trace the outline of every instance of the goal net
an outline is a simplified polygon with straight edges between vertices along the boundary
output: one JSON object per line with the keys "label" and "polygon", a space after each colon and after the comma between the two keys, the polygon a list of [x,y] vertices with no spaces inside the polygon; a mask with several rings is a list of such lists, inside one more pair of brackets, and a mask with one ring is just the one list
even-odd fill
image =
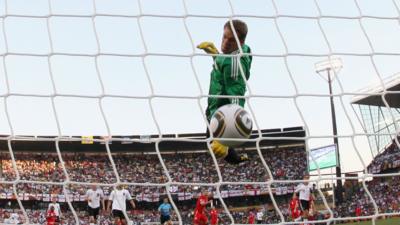
{"label": "goal net", "polygon": [[[0,223],[45,224],[49,202],[57,202],[61,207],[61,224],[88,224],[86,191],[95,185],[102,189],[107,200],[112,191],[121,186],[131,194],[136,205],[135,210],[128,202],[123,214],[129,224],[159,224],[158,206],[165,198],[172,206],[172,222],[178,224],[192,224],[196,198],[206,189],[213,198],[206,210],[217,209],[219,224],[248,224],[253,220],[265,224],[304,224],[304,220],[295,221],[289,204],[299,184],[305,183],[304,175],[309,174],[313,192],[312,207],[304,218],[311,224],[328,224],[370,221],[375,225],[381,218],[396,221],[400,213],[399,102],[400,72],[400,2],[396,0],[335,0],[256,0],[250,1],[228,0],[166,0],[162,1],[94,0],[5,0],[0,3],[0,147]],[[209,94],[211,72],[215,57],[195,47],[203,41],[213,42],[219,51],[226,21],[233,31],[234,42],[238,45],[241,41],[232,24],[235,19],[243,20],[249,28],[245,42],[252,50],[248,54],[240,47],[237,53],[223,56],[239,60],[250,55],[252,59],[249,79],[245,80],[243,64],[239,63],[233,68],[245,82],[246,95],[227,97],[246,100],[245,108],[253,120],[253,133],[243,146],[235,149],[241,154],[246,154],[250,160],[238,165],[232,165],[215,157],[210,147],[215,138],[204,133],[209,126],[205,112],[208,98],[222,99],[227,96]],[[104,212],[98,217],[97,224],[114,224],[111,212]]]}

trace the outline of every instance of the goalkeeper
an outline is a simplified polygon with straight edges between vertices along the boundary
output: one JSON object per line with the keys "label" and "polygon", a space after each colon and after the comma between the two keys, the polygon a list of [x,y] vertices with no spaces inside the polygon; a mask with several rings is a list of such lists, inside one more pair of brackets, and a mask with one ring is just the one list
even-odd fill
{"label": "goalkeeper", "polygon": [[[210,80],[209,95],[245,96],[246,88],[244,77],[247,81],[250,75],[250,70],[252,59],[251,55],[236,56],[240,53],[239,47],[242,49],[243,53],[251,53],[250,47],[245,44],[248,29],[246,23],[240,20],[232,20],[234,31],[239,39],[240,47],[237,43],[229,20],[224,26],[221,48],[222,53],[229,56],[218,55],[219,53],[217,49],[212,42],[202,42],[196,47],[203,50],[209,54],[213,54],[214,62]],[[223,158],[229,163],[234,164],[238,164],[249,159],[244,155],[239,155],[233,148],[229,148],[214,140],[211,144],[211,147],[216,157]],[[245,102],[245,98],[219,98],[209,97],[206,112],[207,119],[209,121],[216,110],[223,105],[234,103],[244,107]],[[240,68],[240,64],[243,70],[243,75]],[[207,128],[207,136],[209,132]]]}

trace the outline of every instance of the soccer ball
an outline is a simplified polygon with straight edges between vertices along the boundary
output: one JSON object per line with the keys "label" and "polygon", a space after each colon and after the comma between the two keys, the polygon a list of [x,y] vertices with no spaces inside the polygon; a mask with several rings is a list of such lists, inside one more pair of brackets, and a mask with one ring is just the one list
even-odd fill
{"label": "soccer ball", "polygon": [[[236,104],[229,104],[220,107],[213,115],[210,122],[210,128],[214,138],[233,138],[248,139],[251,133],[253,124],[251,119],[249,113],[240,106]],[[238,141],[228,140],[219,140],[220,143],[226,146],[233,147],[241,145],[245,140]]]}

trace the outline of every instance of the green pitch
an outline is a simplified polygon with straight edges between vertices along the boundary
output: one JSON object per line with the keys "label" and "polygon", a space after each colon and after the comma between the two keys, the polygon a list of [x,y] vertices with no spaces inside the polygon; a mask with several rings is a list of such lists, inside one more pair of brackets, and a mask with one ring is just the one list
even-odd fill
{"label": "green pitch", "polygon": [[[378,225],[399,225],[400,223],[400,218],[391,218],[387,219],[377,220],[375,224]],[[346,223],[346,225],[372,225],[372,222],[370,221],[363,221],[358,223],[356,222],[350,223]]]}

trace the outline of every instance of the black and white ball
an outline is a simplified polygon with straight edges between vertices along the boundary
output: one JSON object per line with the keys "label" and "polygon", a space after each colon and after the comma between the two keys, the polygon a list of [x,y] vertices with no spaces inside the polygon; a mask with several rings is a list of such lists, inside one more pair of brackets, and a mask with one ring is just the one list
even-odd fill
{"label": "black and white ball", "polygon": [[250,117],[249,113],[240,106],[236,104],[229,104],[220,107],[213,115],[210,122],[210,128],[214,138],[232,138],[243,139],[241,140],[220,140],[221,144],[231,147],[239,146],[248,139],[251,133],[253,124],[252,120]]}

